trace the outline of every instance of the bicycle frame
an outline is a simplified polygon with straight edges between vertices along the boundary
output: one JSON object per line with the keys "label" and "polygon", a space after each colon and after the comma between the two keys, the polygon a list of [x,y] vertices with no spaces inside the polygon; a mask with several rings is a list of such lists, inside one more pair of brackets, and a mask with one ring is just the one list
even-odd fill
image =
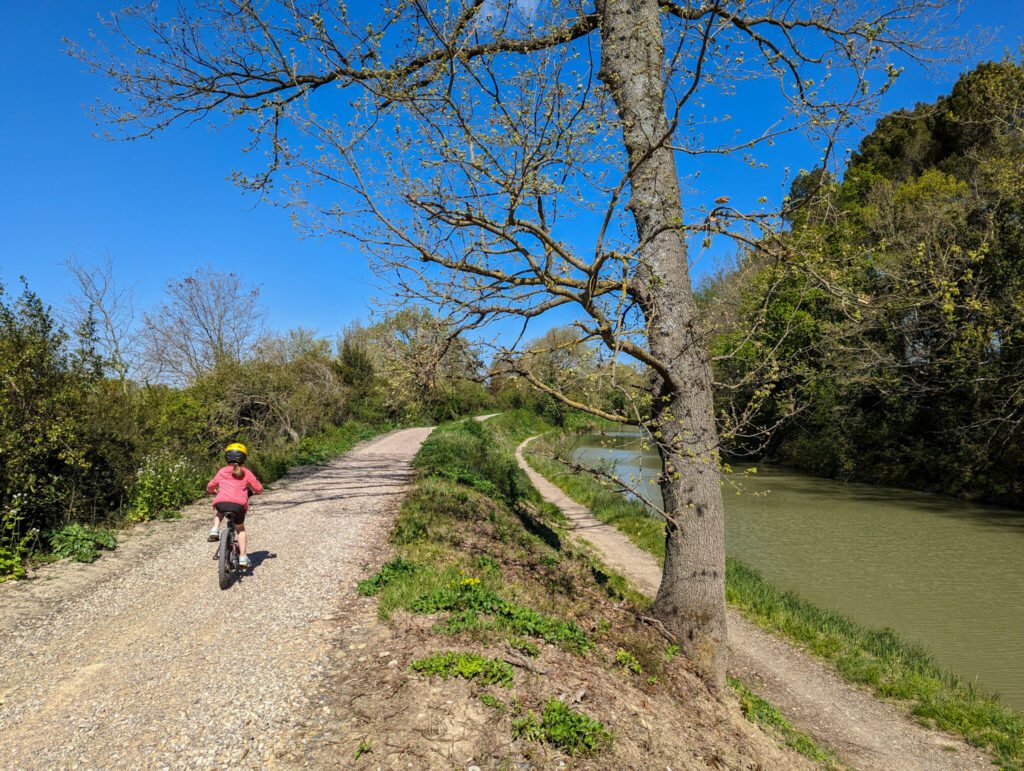
{"label": "bicycle frame", "polygon": [[218,563],[218,575],[220,588],[225,589],[230,585],[232,575],[239,573],[239,549],[236,535],[235,516],[234,512],[224,512],[223,517],[220,540],[214,558]]}

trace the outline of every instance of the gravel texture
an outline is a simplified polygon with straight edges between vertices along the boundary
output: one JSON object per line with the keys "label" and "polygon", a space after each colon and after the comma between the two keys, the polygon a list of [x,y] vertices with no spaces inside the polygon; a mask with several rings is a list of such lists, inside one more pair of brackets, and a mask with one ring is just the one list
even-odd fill
{"label": "gravel texture", "polygon": [[331,634],[346,622],[336,614],[353,599],[355,582],[366,576],[365,561],[385,539],[412,476],[408,464],[431,429],[419,427],[381,436],[317,470],[287,477],[254,501],[246,521],[253,568],[224,592],[218,588],[213,544],[206,541],[211,511],[208,503],[188,508],[183,522],[151,524],[129,538],[124,547],[93,565],[49,567],[36,580],[0,588],[0,766],[13,769],[104,768],[261,768],[288,765],[289,741],[306,717],[330,710],[316,697],[328,669]]}
{"label": "gravel texture", "polygon": [[[729,672],[780,711],[794,727],[810,735],[819,745],[834,750],[843,761],[859,771],[956,771],[962,769],[990,770],[994,767],[984,754],[961,739],[942,732],[925,729],[905,716],[897,707],[851,685],[818,660],[747,622],[738,612],[728,610]],[[596,520],[586,508],[573,501],[526,463],[522,453],[530,438],[517,448],[517,460],[543,497],[560,508],[571,523],[575,533],[601,551],[607,564],[629,578],[640,591],[653,598],[661,581],[661,569],[653,556],[639,549],[621,532]]]}

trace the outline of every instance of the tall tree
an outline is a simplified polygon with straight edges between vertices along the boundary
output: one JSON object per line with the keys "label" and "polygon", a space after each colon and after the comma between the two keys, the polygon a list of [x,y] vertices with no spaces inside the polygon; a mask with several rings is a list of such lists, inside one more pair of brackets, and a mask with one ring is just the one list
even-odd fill
{"label": "tall tree", "polygon": [[[786,462],[820,473],[973,496],[983,495],[1019,506],[1024,497],[1020,470],[1024,461],[1024,396],[1019,385],[1024,379],[1024,274],[1022,270],[1024,191],[1019,174],[1024,158],[1024,67],[1010,58],[983,64],[962,76],[948,96],[885,116],[863,140],[840,181],[818,169],[794,181],[791,195],[805,202],[779,237],[803,255],[803,273],[752,257],[716,283],[711,312],[719,345],[731,346],[729,338],[743,338],[747,345],[718,372],[724,381],[740,385],[719,398],[731,408],[757,410],[763,423],[786,422],[784,430],[774,433],[772,453]],[[767,352],[800,360],[788,373],[790,381],[762,399],[742,383]],[[795,395],[807,409],[798,421],[778,409],[778,398]],[[831,292],[812,289],[811,275],[827,276]]]}
{"label": "tall tree", "polygon": [[165,287],[167,302],[151,313],[144,314],[143,345],[147,374],[158,379],[168,379],[177,384],[190,384],[222,363],[239,363],[256,352],[263,329],[265,311],[259,302],[259,286],[248,284],[234,273],[198,268],[182,278],[168,281]]}
{"label": "tall tree", "polygon": [[[681,186],[694,187],[703,155],[756,163],[754,152],[787,131],[809,131],[826,159],[835,140],[898,74],[891,57],[921,58],[945,0],[802,1],[555,0],[549,3],[484,0],[388,2],[373,19],[351,17],[344,3],[196,0],[174,18],[161,18],[155,4],[126,8],[107,24],[118,45],[92,53],[75,49],[127,97],[102,115],[136,136],[222,114],[226,120],[245,119],[268,155],[269,167],[237,179],[244,187],[270,197],[276,176],[289,176],[292,200],[314,229],[358,238],[400,294],[435,303],[467,325],[508,316],[531,320],[554,308],[575,308],[584,345],[596,341],[650,371],[651,409],[640,414],[586,408],[625,423],[642,422],[657,440],[664,465],[662,492],[668,514],[664,578],[653,608],[712,686],[724,684],[726,646],[723,518],[710,364],[690,283],[686,239],[727,233],[743,239],[774,216],[765,206],[742,212],[716,190],[682,199]],[[776,85],[779,101],[757,127],[721,132],[722,95],[764,93],[763,79]],[[348,108],[333,95],[349,87],[356,96]],[[320,185],[330,185],[332,201],[325,201]],[[591,243],[580,243],[580,232],[594,234]],[[516,361],[511,345],[502,358]]]}
{"label": "tall tree", "polygon": [[69,258],[65,264],[79,285],[78,293],[69,297],[68,304],[70,312],[68,320],[73,327],[78,327],[91,317],[95,322],[97,345],[108,369],[112,371],[119,381],[123,390],[127,391],[129,378],[138,362],[139,353],[138,348],[140,331],[135,322],[136,304],[134,287],[119,285],[113,274],[113,260],[109,256],[99,265],[85,265],[75,258]]}

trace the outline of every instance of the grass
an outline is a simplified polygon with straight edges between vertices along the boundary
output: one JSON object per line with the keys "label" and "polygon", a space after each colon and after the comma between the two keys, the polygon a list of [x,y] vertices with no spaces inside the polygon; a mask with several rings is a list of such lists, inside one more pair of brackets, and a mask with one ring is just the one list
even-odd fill
{"label": "grass", "polygon": [[738,680],[733,678],[728,678],[729,685],[737,695],[741,710],[746,717],[752,722],[765,727],[776,734],[786,746],[830,769],[840,767],[833,753],[819,749],[809,736],[795,730],[789,722],[773,707],[766,701],[757,696]]}
{"label": "grass", "polygon": [[[726,600],[756,625],[794,641],[808,651],[831,662],[844,679],[871,687],[879,697],[901,700],[913,716],[927,726],[959,734],[973,745],[989,750],[998,764],[1008,771],[1024,771],[1024,719],[994,697],[985,695],[940,667],[926,650],[903,641],[892,629],[869,630],[836,613],[819,609],[790,592],[783,592],[768,584],[756,571],[731,558],[726,565]],[[664,530],[661,520],[650,515],[643,504],[611,491],[591,477],[566,471],[566,467],[548,456],[558,447],[558,439],[550,434],[538,440],[526,457],[532,466],[577,502],[589,507],[596,518],[619,529],[637,545],[664,563]]]}
{"label": "grass", "polygon": [[802,600],[794,592],[782,592],[768,583],[754,570],[730,558],[727,562],[726,583],[727,601],[760,627],[789,638],[807,650],[831,662],[842,676],[851,682],[870,686],[879,697],[897,699],[906,703],[911,714],[925,725],[959,734],[972,744],[989,750],[1002,768],[1014,771],[1024,770],[1024,719],[993,697],[982,693],[939,666],[927,651],[904,641],[891,629],[873,630],[862,627],[834,612],[821,610]]}
{"label": "grass", "polygon": [[[545,505],[515,461],[513,450],[521,440],[546,428],[536,417],[513,411],[488,420],[486,424],[470,421],[439,426],[425,443],[413,464],[420,476],[401,506],[391,538],[398,556],[358,586],[361,592],[378,596],[378,614],[385,620],[399,611],[436,616],[433,633],[466,644],[506,647],[527,660],[541,656],[544,644],[556,646],[572,656],[592,659],[592,665],[616,670],[616,650],[637,667],[669,680],[662,640],[645,641],[642,635],[657,636],[624,610],[634,598],[646,607],[646,600],[629,589],[625,579],[601,565],[594,556],[564,537],[564,518],[556,507]],[[531,712],[522,703],[508,664],[476,653],[439,652],[413,663],[414,670],[442,677],[461,676],[481,685],[492,682],[514,689],[508,705],[491,694],[480,694],[481,701],[495,710],[495,720],[503,720],[517,736],[557,746],[569,754],[593,755],[612,747],[613,735],[598,721],[554,700],[535,697]],[[621,603],[612,623],[594,620],[610,602]],[[577,621],[591,619],[589,634]]]}

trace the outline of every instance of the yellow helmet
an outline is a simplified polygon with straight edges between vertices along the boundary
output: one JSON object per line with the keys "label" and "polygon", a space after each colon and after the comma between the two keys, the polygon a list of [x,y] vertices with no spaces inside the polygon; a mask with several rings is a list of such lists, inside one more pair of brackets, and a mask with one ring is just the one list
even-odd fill
{"label": "yellow helmet", "polygon": [[225,450],[225,456],[228,463],[244,463],[247,455],[247,449],[245,445],[240,443],[232,443],[227,446]]}

